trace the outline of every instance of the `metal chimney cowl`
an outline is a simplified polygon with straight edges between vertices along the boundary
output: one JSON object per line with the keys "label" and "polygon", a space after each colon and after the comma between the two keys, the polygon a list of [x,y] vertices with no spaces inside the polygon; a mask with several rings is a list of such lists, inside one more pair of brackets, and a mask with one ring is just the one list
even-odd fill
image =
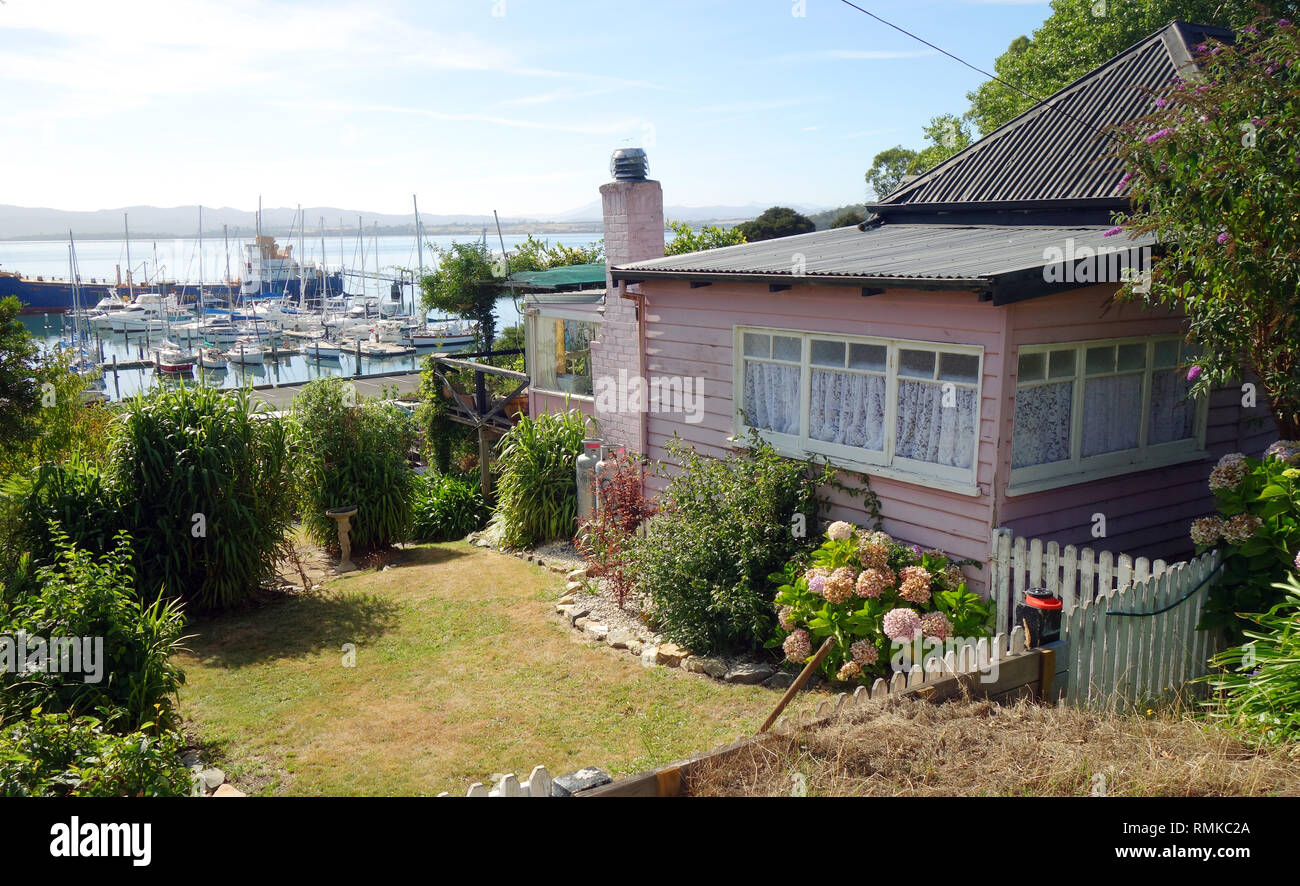
{"label": "metal chimney cowl", "polygon": [[648,159],[644,150],[640,148],[626,148],[616,150],[611,157],[610,165],[611,175],[615,181],[646,181],[648,174]]}

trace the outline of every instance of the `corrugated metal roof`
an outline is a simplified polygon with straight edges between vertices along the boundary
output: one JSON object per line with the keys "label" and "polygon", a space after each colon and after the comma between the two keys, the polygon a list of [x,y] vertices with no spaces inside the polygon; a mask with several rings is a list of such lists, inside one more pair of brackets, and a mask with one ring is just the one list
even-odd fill
{"label": "corrugated metal roof", "polygon": [[622,265],[614,270],[615,279],[640,279],[656,276],[695,277],[757,276],[783,282],[792,277],[797,282],[872,280],[990,281],[1002,275],[1050,264],[1051,249],[1121,249],[1154,245],[1154,239],[1132,240],[1126,234],[1104,237],[1107,228],[1086,226],[898,224],[890,223],[862,230],[853,226]]}
{"label": "corrugated metal roof", "polygon": [[1122,171],[1111,153],[1110,139],[1101,132],[1107,127],[1141,117],[1152,110],[1151,91],[1167,88],[1174,77],[1188,73],[1193,47],[1210,39],[1231,40],[1233,32],[1175,21],[927,172],[895,190],[882,201],[880,211],[887,213],[889,204],[922,204],[1116,198]]}

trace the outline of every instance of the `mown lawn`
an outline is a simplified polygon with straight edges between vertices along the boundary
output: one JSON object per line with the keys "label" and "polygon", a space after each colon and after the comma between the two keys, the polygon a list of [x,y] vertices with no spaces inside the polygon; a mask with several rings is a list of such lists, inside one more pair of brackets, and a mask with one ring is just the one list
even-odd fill
{"label": "mown lawn", "polygon": [[[539,763],[556,775],[585,766],[598,766],[615,775],[638,772],[754,732],[781,695],[765,688],[727,685],[676,670],[642,667],[633,656],[580,640],[552,611],[562,586],[561,577],[521,561],[459,543],[411,547],[403,564],[385,572],[358,572],[330,582],[323,592],[191,624],[190,652],[179,656],[188,678],[180,698],[189,733],[199,738],[211,763],[222,767],[235,785],[251,793],[307,795],[417,795],[458,792],[497,773],[514,772],[522,778]],[[799,712],[826,697],[818,693],[801,695],[789,710]],[[344,643],[355,645],[355,667],[344,667]]]}

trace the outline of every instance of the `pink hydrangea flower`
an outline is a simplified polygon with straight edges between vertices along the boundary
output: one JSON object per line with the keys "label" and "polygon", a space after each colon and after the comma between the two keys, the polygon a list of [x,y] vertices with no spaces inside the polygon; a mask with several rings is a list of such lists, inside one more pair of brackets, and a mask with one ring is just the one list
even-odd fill
{"label": "pink hydrangea flower", "polygon": [[836,569],[826,581],[823,595],[827,601],[833,604],[844,603],[855,592],[858,575],[855,569],[846,566]]}
{"label": "pink hydrangea flower", "polygon": [[932,577],[929,571],[920,566],[910,566],[902,569],[899,574],[900,579],[899,596],[906,600],[916,603],[926,603],[931,597],[931,581]]}
{"label": "pink hydrangea flower", "polygon": [[824,594],[825,584],[828,575],[828,570],[822,567],[816,567],[807,571],[804,576],[810,593],[820,596]]}
{"label": "pink hydrangea flower", "polygon": [[1223,535],[1225,540],[1233,544],[1242,544],[1252,538],[1263,525],[1262,518],[1246,513],[1241,513],[1228,518],[1223,524]]}
{"label": "pink hydrangea flower", "polygon": [[859,559],[864,569],[876,569],[887,568],[889,557],[889,549],[886,545],[877,543],[869,539],[859,546]]}
{"label": "pink hydrangea flower", "polygon": [[1263,459],[1274,458],[1293,464],[1300,455],[1300,441],[1279,440],[1270,445],[1265,451]]}
{"label": "pink hydrangea flower", "polygon": [[1240,453],[1231,453],[1222,457],[1211,473],[1209,479],[1209,486],[1212,491],[1228,490],[1237,488],[1248,474],[1249,469],[1245,462],[1245,456]]}
{"label": "pink hydrangea flower", "polygon": [[837,673],[837,679],[842,682],[848,682],[859,679],[862,675],[862,668],[861,664],[853,660],[849,660],[844,663]]}
{"label": "pink hydrangea flower", "polygon": [[884,615],[882,622],[882,627],[886,636],[897,641],[912,641],[922,629],[921,619],[915,611],[909,608],[895,608]]}
{"label": "pink hydrangea flower", "polygon": [[826,533],[827,537],[832,540],[842,540],[850,538],[853,535],[854,529],[853,525],[844,521],[836,521],[829,525]]}
{"label": "pink hydrangea flower", "polygon": [[1194,520],[1191,525],[1190,536],[1196,545],[1204,547],[1211,547],[1217,545],[1222,538],[1224,526],[1221,518],[1217,516],[1211,516]]}
{"label": "pink hydrangea flower", "polygon": [[794,630],[795,625],[792,619],[793,607],[789,606],[783,606],[778,613],[778,621],[782,628],[788,631]]}
{"label": "pink hydrangea flower", "polygon": [[858,576],[856,589],[858,597],[867,598],[876,598],[893,586],[896,577],[891,569],[887,566],[867,568]]}
{"label": "pink hydrangea flower", "polygon": [[807,630],[799,629],[790,634],[782,644],[788,660],[795,663],[803,663],[811,654],[811,647],[810,638]]}
{"label": "pink hydrangea flower", "polygon": [[952,625],[944,613],[936,611],[924,614],[920,619],[922,633],[926,638],[941,641],[949,639],[952,635]]}
{"label": "pink hydrangea flower", "polygon": [[878,661],[879,655],[878,651],[875,645],[866,640],[859,640],[850,645],[850,654],[853,660],[861,665],[870,665],[874,664]]}

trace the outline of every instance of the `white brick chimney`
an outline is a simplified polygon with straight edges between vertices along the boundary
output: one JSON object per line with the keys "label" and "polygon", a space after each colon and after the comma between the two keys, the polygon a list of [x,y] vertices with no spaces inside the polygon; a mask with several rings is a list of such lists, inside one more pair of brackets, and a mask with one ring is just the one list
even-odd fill
{"label": "white brick chimney", "polygon": [[[601,186],[607,277],[607,292],[599,340],[591,344],[593,380],[612,379],[616,384],[635,377],[645,378],[637,299],[622,297],[627,294],[626,284],[614,285],[609,270],[615,266],[664,256],[664,218],[662,189],[659,182],[645,178],[645,156],[639,149],[615,151],[611,164],[616,180]],[[601,437],[609,444],[626,446],[630,451],[643,451],[645,414],[641,412],[604,411],[598,397],[595,411]]]}

